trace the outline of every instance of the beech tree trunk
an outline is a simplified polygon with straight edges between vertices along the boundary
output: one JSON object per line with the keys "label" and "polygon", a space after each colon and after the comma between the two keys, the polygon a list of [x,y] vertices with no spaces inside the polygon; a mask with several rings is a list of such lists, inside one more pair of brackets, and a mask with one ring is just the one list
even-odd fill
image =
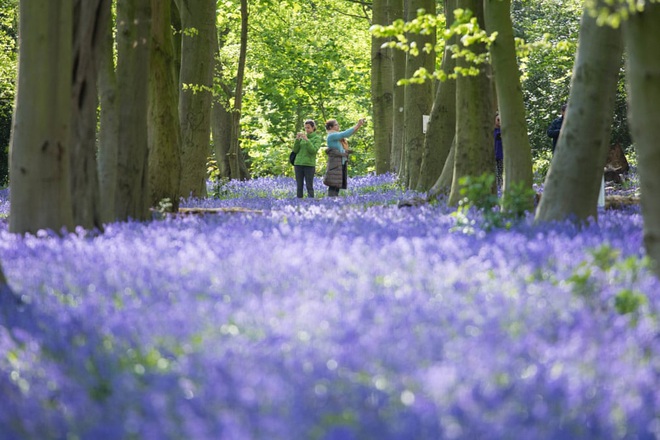
{"label": "beech tree trunk", "polygon": [[184,197],[206,197],[207,158],[210,154],[210,122],[212,77],[214,60],[213,53],[214,44],[213,40],[216,36],[216,0],[178,0],[177,3],[180,16],[183,35],[182,40],[180,82],[179,113],[182,141],[182,153],[181,162],[182,168],[180,194]]}
{"label": "beech tree trunk", "polygon": [[247,50],[248,38],[248,7],[247,0],[241,0],[241,31],[239,55],[236,82],[236,88],[234,96],[234,104],[231,115],[232,120],[231,131],[230,167],[231,173],[231,178],[240,180],[246,177],[242,174],[241,169],[242,155],[240,142],[241,130],[240,120],[242,112],[243,86],[245,71]]}
{"label": "beech tree trunk", "polygon": [[[430,115],[433,102],[433,81],[426,81],[421,84],[410,84],[405,86],[404,109],[404,150],[405,163],[404,174],[407,188],[416,188],[420,173],[425,135],[423,129],[423,115]],[[434,33],[427,35],[418,34],[407,36],[416,43],[420,53],[416,56],[408,52],[406,64],[406,77],[411,78],[420,68],[424,68],[431,74],[435,69],[435,49],[428,53],[424,50],[426,43],[435,46],[436,41]],[[416,19],[418,9],[424,9],[427,14],[435,14],[436,9],[435,0],[410,0],[407,13],[407,22]]]}
{"label": "beech tree trunk", "polygon": [[[387,38],[372,37],[371,46],[371,87],[374,137],[374,148],[376,174],[382,174],[390,171],[390,160],[392,140],[393,110],[393,74],[392,49],[381,47],[387,42]],[[387,0],[373,0],[373,25],[389,25],[388,15]]]}
{"label": "beech tree trunk", "polygon": [[181,176],[181,136],[178,115],[178,85],[175,72],[175,57],[172,37],[170,1],[151,0],[152,12],[152,23],[150,61],[148,138],[149,142],[149,153],[148,168],[150,195],[150,206],[156,206],[164,199],[169,199],[172,204],[172,210],[177,212],[180,196],[179,192]]}
{"label": "beech tree trunk", "polygon": [[572,218],[581,221],[597,217],[597,202],[608,152],[616,89],[622,54],[622,38],[620,29],[614,29],[608,26],[598,26],[595,19],[585,10],[582,16],[576,59],[572,79],[568,105],[550,169],[546,178],[544,192],[536,214],[536,221],[551,221]]}
{"label": "beech tree trunk", "polygon": [[[480,73],[476,76],[469,76],[459,75],[457,79],[456,100],[456,137],[454,171],[449,199],[449,205],[457,205],[460,199],[460,179],[465,176],[479,177],[485,173],[493,173],[495,168],[492,133],[494,120],[494,114],[492,106],[492,90],[488,66],[482,63],[478,66]],[[480,28],[484,28],[483,2],[476,0],[458,0],[457,7],[472,10],[478,21]],[[483,53],[487,50],[484,44],[480,43],[470,46],[476,54]],[[462,58],[457,63],[462,67],[467,67],[466,61]]]}
{"label": "beech tree trunk", "polygon": [[[426,191],[435,185],[441,174],[449,154],[450,149],[455,136],[456,124],[456,81],[452,79],[447,79],[437,84],[435,97],[425,137],[420,175],[417,187],[417,191]],[[456,60],[452,58],[452,53],[449,46],[456,43],[458,37],[454,36],[447,42],[443,55],[441,69],[447,74],[453,73],[456,65]],[[456,0],[445,0],[445,14],[451,17],[456,7]],[[450,26],[449,20],[446,27]]]}
{"label": "beech tree trunk", "polygon": [[97,82],[101,53],[100,49],[109,30],[108,21],[111,14],[111,0],[75,0],[74,5],[73,64],[72,125],[71,183],[74,223],[87,229],[102,228],[96,141],[98,97]]}
{"label": "beech tree trunk", "polygon": [[[100,102],[99,140],[98,163],[98,171],[100,191],[100,217],[103,224],[116,220],[115,201],[117,182],[119,132],[117,84],[114,59],[114,39],[112,33],[108,32],[101,38],[98,80],[98,87]],[[111,29],[114,24],[113,18],[109,15],[106,19],[107,24]]]}
{"label": "beech tree trunk", "polygon": [[641,190],[641,206],[644,223],[644,242],[647,254],[651,257],[656,275],[660,277],[660,200],[658,196],[660,192],[660,117],[660,47],[660,25],[660,3],[650,4],[647,1],[644,12],[632,15],[623,27],[627,56],[627,84],[629,100],[629,113],[631,130],[638,156],[638,166]]}
{"label": "beech tree trunk", "polygon": [[17,233],[36,233],[39,229],[71,230],[74,224],[70,185],[72,69],[73,63],[72,49],[73,9],[72,0],[31,0],[19,2],[19,72],[9,157],[10,167],[10,192],[11,214],[9,218],[9,231]]}
{"label": "beech tree trunk", "polygon": [[[402,178],[404,147],[404,111],[405,87],[397,85],[398,81],[405,78],[406,72],[406,54],[401,50],[395,49],[392,54],[393,72],[393,108],[392,115],[393,119],[392,128],[392,146],[390,158],[390,170],[398,174]],[[389,15],[392,22],[398,19],[404,19],[404,5],[403,0],[388,0]]]}
{"label": "beech tree trunk", "polygon": [[[516,57],[512,23],[510,14],[511,0],[484,0],[484,8],[486,28],[489,34],[497,32],[496,40],[490,47],[491,63],[494,75],[496,94],[500,113],[504,158],[504,193],[512,189],[514,183],[531,189],[533,184],[532,158],[525,114],[525,109],[518,65]],[[527,204],[527,209],[532,210],[534,201],[531,197]]]}
{"label": "beech tree trunk", "polygon": [[231,169],[229,161],[229,154],[231,146],[231,114],[226,110],[229,104],[224,102],[220,97],[216,97],[213,102],[212,113],[212,133],[217,167],[220,177],[228,179],[231,178]]}
{"label": "beech tree trunk", "polygon": [[150,26],[150,0],[117,0],[117,78],[119,114],[118,122],[117,183],[115,198],[116,220],[146,220],[149,216],[148,161],[147,117],[148,95]]}
{"label": "beech tree trunk", "polygon": [[456,142],[454,137],[446,160],[441,174],[431,189],[427,192],[427,201],[431,201],[442,196],[448,196],[450,192],[452,183],[455,160],[455,150]]}

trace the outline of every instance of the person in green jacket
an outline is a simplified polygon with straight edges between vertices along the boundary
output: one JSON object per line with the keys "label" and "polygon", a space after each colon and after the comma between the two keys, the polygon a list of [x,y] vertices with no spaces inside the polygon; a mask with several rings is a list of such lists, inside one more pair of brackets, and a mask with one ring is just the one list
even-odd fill
{"label": "person in green jacket", "polygon": [[314,197],[314,190],[313,185],[316,166],[316,155],[322,143],[322,136],[316,132],[316,125],[314,121],[310,119],[305,121],[304,126],[304,132],[296,134],[293,150],[296,154],[294,165],[295,175],[297,186],[297,198],[303,198],[303,186],[305,183],[309,199]]}

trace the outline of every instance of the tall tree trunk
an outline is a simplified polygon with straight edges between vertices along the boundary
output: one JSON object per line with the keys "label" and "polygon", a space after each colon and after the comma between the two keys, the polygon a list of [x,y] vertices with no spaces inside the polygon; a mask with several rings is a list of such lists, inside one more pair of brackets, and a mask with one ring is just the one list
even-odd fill
{"label": "tall tree trunk", "polygon": [[[408,188],[416,188],[420,173],[425,135],[423,131],[423,115],[430,115],[433,102],[433,81],[425,81],[423,84],[407,84],[404,101],[404,118],[405,180]],[[416,56],[408,52],[406,67],[406,76],[410,79],[420,68],[424,68],[430,73],[434,72],[435,62],[435,50],[431,50],[429,54],[424,50],[426,45],[429,44],[434,47],[436,43],[435,33],[427,34],[408,35],[409,39],[416,41],[420,53]],[[435,15],[435,0],[411,0],[407,14],[407,22],[416,19],[418,9],[424,9],[427,14]]]}
{"label": "tall tree trunk", "polygon": [[110,34],[108,23],[111,12],[111,0],[75,0],[74,7],[73,54],[74,63],[73,67],[72,124],[71,183],[74,223],[87,229],[102,228],[96,146],[97,113],[98,103],[97,80],[101,54],[100,47],[104,42],[105,36]]}
{"label": "tall tree trunk", "polygon": [[151,206],[156,206],[162,199],[169,199],[172,204],[172,210],[177,212],[180,198],[179,194],[181,175],[181,136],[178,115],[178,85],[175,72],[175,57],[172,37],[170,1],[151,0],[152,12],[152,23],[150,59],[149,104],[148,132],[149,148],[148,173],[149,177],[150,199]]}
{"label": "tall tree trunk", "polygon": [[660,192],[660,142],[660,108],[658,104],[660,100],[660,37],[660,3],[651,4],[647,2],[643,12],[632,15],[623,27],[627,56],[627,89],[628,87],[630,124],[637,153],[641,191],[641,206],[644,222],[644,242],[647,253],[651,257],[655,274],[660,277],[660,200],[658,196]]}
{"label": "tall tree trunk", "polygon": [[182,146],[182,170],[180,194],[184,197],[204,197],[206,193],[206,183],[207,171],[206,162],[210,152],[210,122],[212,77],[214,60],[213,51],[214,45],[213,40],[216,36],[216,0],[178,0],[178,4],[183,32],[181,52],[182,56],[180,76],[181,89],[179,103],[179,117],[181,126]]}
{"label": "tall tree trunk", "polygon": [[[390,170],[402,176],[404,147],[404,113],[405,87],[397,85],[398,81],[405,78],[406,64],[406,54],[401,50],[395,49],[392,54],[393,72],[393,109],[392,116],[393,120],[392,127],[392,145],[390,159]],[[389,15],[392,22],[398,19],[404,19],[404,4],[403,0],[388,0]]]}
{"label": "tall tree trunk", "polygon": [[450,192],[453,179],[454,166],[455,162],[455,155],[456,137],[453,138],[450,149],[440,176],[427,194],[427,199],[429,202],[442,196],[448,196]]}
{"label": "tall tree trunk", "polygon": [[240,121],[242,110],[243,86],[245,70],[248,39],[248,9],[247,0],[241,0],[241,31],[239,57],[236,82],[236,88],[234,96],[234,107],[231,114],[232,118],[230,165],[232,179],[241,179],[247,177],[242,174],[241,165],[241,161],[242,155],[240,145],[241,126]]}
{"label": "tall tree trunk", "polygon": [[[420,175],[417,185],[417,191],[427,191],[436,183],[442,171],[449,154],[451,146],[455,136],[456,122],[456,81],[449,78],[437,84],[436,92],[424,142]],[[454,73],[456,63],[449,46],[455,44],[458,36],[453,37],[448,41],[443,54],[441,69],[447,74]],[[456,7],[456,0],[445,0],[445,15],[451,17]],[[451,23],[447,21],[447,28]]]}
{"label": "tall tree trunk", "polygon": [[117,31],[118,49],[117,60],[118,102],[119,108],[118,131],[119,147],[117,153],[117,184],[115,196],[116,219],[121,220],[146,220],[149,215],[147,115],[149,66],[150,17],[150,0],[117,0]]}
{"label": "tall tree trunk", "polygon": [[[460,199],[460,179],[465,176],[478,177],[485,173],[493,173],[495,166],[492,131],[493,127],[492,90],[488,66],[482,64],[477,66],[480,72],[477,76],[469,76],[459,75],[457,79],[456,102],[456,137],[454,171],[449,200],[449,205],[457,205]],[[478,0],[458,0],[457,7],[471,10],[478,21],[480,28],[484,29],[483,3]],[[487,50],[483,43],[471,45],[472,50],[477,54],[483,53]],[[465,59],[460,59],[458,63],[460,67],[468,67]]]}
{"label": "tall tree trunk", "polygon": [[34,233],[41,229],[51,229],[59,232],[62,228],[71,230],[74,224],[70,184],[72,68],[73,64],[72,49],[73,9],[72,0],[32,0],[20,2],[19,11],[19,71],[10,152],[10,189],[11,211],[9,226],[10,232],[23,233]]}
{"label": "tall tree trunk", "polygon": [[223,102],[222,98],[218,96],[214,98],[212,110],[212,133],[217,167],[221,178],[231,179],[231,168],[229,160],[229,156],[231,145],[231,123],[232,125],[231,113],[227,111],[228,103]]}
{"label": "tall tree trunk", "polygon": [[586,9],[582,17],[576,59],[571,84],[568,106],[550,169],[546,178],[544,192],[536,214],[536,221],[551,221],[568,219],[585,220],[591,217],[597,218],[597,201],[608,151],[617,82],[622,54],[622,38],[620,29],[613,29],[608,26],[599,26]]}
{"label": "tall tree trunk", "polygon": [[[99,49],[100,53],[98,81],[98,88],[100,100],[100,109],[98,167],[100,194],[100,218],[103,223],[111,222],[116,220],[115,198],[116,194],[117,180],[119,132],[117,85],[114,57],[114,39],[112,33],[108,32],[103,36]],[[111,15],[106,18],[107,25],[111,28],[115,24]]]}
{"label": "tall tree trunk", "polygon": [[[504,157],[504,168],[505,172],[504,189],[505,193],[512,189],[515,184],[531,189],[533,184],[532,159],[525,114],[525,109],[518,65],[516,57],[512,23],[510,14],[511,0],[484,0],[484,8],[486,28],[489,34],[497,32],[496,40],[490,47],[491,62],[494,75],[497,100],[500,112]],[[527,203],[527,209],[532,210],[534,201],[531,197]]]}
{"label": "tall tree trunk", "polygon": [[[231,170],[229,160],[229,156],[231,145],[231,124],[232,124],[229,99],[232,93],[228,86],[220,82],[220,90],[215,90],[213,97],[211,117],[211,130],[216,161],[220,178],[228,179],[231,178]],[[224,37],[229,31],[223,31],[219,33],[223,38],[215,38],[214,52],[218,57],[220,48],[224,44]],[[215,78],[223,78],[223,66],[219,61],[214,64]]]}
{"label": "tall tree trunk", "polygon": [[[382,174],[390,171],[390,159],[392,140],[393,84],[392,49],[381,47],[389,40],[385,38],[380,38],[373,36],[371,43],[371,86],[374,139],[374,149],[376,174]],[[387,4],[388,0],[373,0],[373,25],[389,25]]]}

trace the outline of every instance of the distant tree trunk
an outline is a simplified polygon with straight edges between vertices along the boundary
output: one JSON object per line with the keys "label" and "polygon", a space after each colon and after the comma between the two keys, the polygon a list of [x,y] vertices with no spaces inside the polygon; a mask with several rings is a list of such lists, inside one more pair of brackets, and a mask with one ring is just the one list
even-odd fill
{"label": "distant tree trunk", "polygon": [[234,104],[231,115],[232,119],[230,162],[231,178],[239,180],[248,177],[243,174],[241,169],[242,155],[240,144],[241,128],[240,120],[242,112],[243,86],[245,70],[248,39],[248,7],[247,0],[241,0],[241,31],[239,55],[236,82],[236,88],[234,98]]}
{"label": "distant tree trunk", "polygon": [[627,57],[627,84],[628,90],[630,123],[637,153],[641,191],[641,205],[644,222],[644,242],[647,253],[651,257],[655,274],[660,277],[660,199],[658,195],[660,191],[660,142],[660,106],[660,47],[660,25],[660,3],[651,4],[647,2],[643,12],[632,15],[623,26]]}
{"label": "distant tree trunk", "polygon": [[[435,97],[425,137],[420,175],[417,186],[418,191],[428,191],[436,182],[441,174],[450,151],[451,146],[455,136],[456,124],[456,81],[452,79],[447,79],[437,84]],[[456,65],[456,60],[452,58],[452,53],[449,46],[456,43],[458,37],[454,36],[447,42],[443,55],[441,69],[447,74],[453,73]],[[451,17],[453,12],[456,8],[456,0],[445,0],[445,14]],[[447,28],[451,23],[447,21]]]}
{"label": "distant tree trunk", "polygon": [[455,162],[455,149],[456,141],[455,143],[455,136],[451,144],[449,152],[440,176],[427,194],[427,200],[430,201],[438,198],[441,196],[448,196],[450,192],[453,179],[454,166]]}
{"label": "distant tree trunk", "polygon": [[96,134],[98,101],[97,82],[101,52],[99,47],[103,44],[105,36],[110,34],[108,23],[111,12],[111,0],[75,0],[74,5],[73,58],[74,58],[73,75],[72,112],[71,116],[72,130],[71,183],[74,223],[87,229],[102,228],[97,159]]}
{"label": "distant tree trunk", "polygon": [[204,197],[206,193],[207,161],[210,151],[210,122],[212,77],[214,60],[213,53],[213,40],[216,36],[216,0],[177,0],[183,33],[181,54],[182,56],[180,78],[181,87],[179,102],[179,113],[182,141],[182,170],[180,194],[184,197]]}
{"label": "distant tree trunk", "polygon": [[[211,117],[211,125],[215,156],[220,178],[228,179],[231,178],[231,170],[229,160],[229,156],[231,145],[231,116],[229,99],[232,93],[226,84],[220,83],[220,90],[216,89],[213,97]],[[214,66],[215,74],[215,78],[222,78],[223,65],[217,61]],[[215,41],[214,52],[217,56],[222,45],[224,45],[224,38],[217,37]],[[222,31],[221,36],[225,36],[227,32]]]}
{"label": "distant tree trunk", "polygon": [[[421,84],[411,84],[406,86],[404,102],[404,131],[405,167],[404,171],[406,186],[412,189],[416,188],[420,173],[425,135],[423,131],[423,115],[429,115],[433,104],[433,81],[426,81]],[[406,65],[406,77],[411,78],[420,68],[424,68],[430,73],[434,72],[435,62],[435,49],[428,53],[424,50],[426,43],[434,47],[436,42],[435,33],[427,34],[408,35],[409,39],[416,41],[419,52],[418,57],[408,53]],[[416,19],[418,9],[424,9],[427,14],[436,14],[435,0],[409,0],[410,4],[407,13],[407,22]]]}
{"label": "distant tree trunk", "polygon": [[181,176],[181,137],[178,113],[178,82],[176,82],[175,63],[172,35],[170,1],[151,0],[152,12],[152,23],[150,59],[149,104],[148,134],[149,142],[149,157],[148,164],[149,170],[150,206],[157,206],[162,199],[169,199],[172,204],[172,210],[177,212],[180,196],[179,192]]}
{"label": "distant tree trunk", "polygon": [[19,2],[19,71],[10,152],[10,192],[11,214],[9,218],[9,230],[16,233],[35,233],[41,229],[50,229],[58,232],[64,229],[71,230],[74,224],[70,184],[71,124],[72,68],[73,64],[72,49],[73,5],[71,0],[32,0]]}
{"label": "distant tree trunk", "polygon": [[[397,82],[406,77],[406,54],[402,50],[394,49],[392,55],[393,71],[393,99],[392,148],[390,158],[390,167],[392,171],[398,174],[402,177],[404,146],[404,113],[405,87],[397,85]],[[404,5],[403,0],[388,0],[389,15],[392,22],[396,19],[404,19]]]}
{"label": "distant tree trunk", "polygon": [[[371,42],[371,89],[373,116],[374,148],[376,174],[382,174],[390,171],[390,160],[392,140],[393,80],[392,49],[381,47],[389,40],[385,38],[380,38],[373,36]],[[387,4],[388,0],[373,0],[373,25],[389,25]]]}
{"label": "distant tree trunk", "polygon": [[[98,81],[98,88],[100,100],[99,147],[98,158],[100,197],[100,218],[103,223],[111,222],[116,220],[115,200],[117,183],[118,150],[119,134],[117,83],[114,59],[114,39],[112,33],[108,32],[102,38],[99,49],[100,55]],[[114,24],[113,17],[106,17],[107,25],[112,28]]]}
{"label": "distant tree trunk", "polygon": [[[516,57],[512,23],[511,18],[511,0],[484,0],[484,7],[486,28],[489,34],[497,31],[497,38],[490,48],[491,62],[494,75],[497,100],[499,106],[504,155],[504,168],[505,172],[504,189],[505,193],[512,189],[514,184],[522,185],[526,188],[531,189],[533,184],[532,159],[525,114],[525,109],[518,65]],[[525,206],[528,210],[532,211],[534,202],[531,197]],[[494,124],[495,114],[492,118]]]}
{"label": "distant tree trunk", "polygon": [[[485,173],[494,173],[495,164],[492,132],[493,128],[492,89],[487,65],[483,64],[478,66],[480,73],[476,76],[469,76],[459,75],[457,79],[456,104],[456,138],[454,172],[449,199],[449,205],[457,205],[460,199],[460,187],[459,180],[465,176],[478,177]],[[471,10],[478,21],[480,27],[484,29],[483,2],[476,0],[458,0],[458,7]],[[471,46],[472,50],[477,54],[486,52],[486,46],[480,43]],[[468,67],[464,58],[458,61],[459,66]]]}
{"label": "distant tree trunk", "polygon": [[149,215],[147,115],[149,66],[150,17],[150,0],[117,0],[117,7],[117,79],[119,111],[118,131],[117,174],[117,184],[115,198],[116,219],[121,220],[146,220]]}
{"label": "distant tree trunk", "polygon": [[231,169],[229,161],[229,156],[231,144],[231,113],[227,111],[228,104],[223,103],[220,97],[214,98],[212,113],[212,131],[216,162],[220,177],[228,179],[231,178]]}
{"label": "distant tree trunk", "polygon": [[544,192],[536,214],[536,221],[551,221],[568,219],[585,220],[591,217],[597,218],[597,202],[608,152],[616,89],[622,53],[622,38],[620,29],[615,30],[608,26],[598,26],[595,19],[585,10],[582,15],[576,59],[572,79],[568,105],[552,163],[545,182]]}

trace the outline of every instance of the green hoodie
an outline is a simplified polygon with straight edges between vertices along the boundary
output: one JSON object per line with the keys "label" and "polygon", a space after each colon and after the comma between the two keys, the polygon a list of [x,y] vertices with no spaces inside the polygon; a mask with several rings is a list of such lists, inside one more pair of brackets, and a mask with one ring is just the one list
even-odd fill
{"label": "green hoodie", "polygon": [[308,135],[308,140],[302,139],[296,139],[294,144],[293,151],[297,153],[294,164],[302,166],[316,166],[316,156],[318,151],[322,144],[322,136],[315,131]]}

